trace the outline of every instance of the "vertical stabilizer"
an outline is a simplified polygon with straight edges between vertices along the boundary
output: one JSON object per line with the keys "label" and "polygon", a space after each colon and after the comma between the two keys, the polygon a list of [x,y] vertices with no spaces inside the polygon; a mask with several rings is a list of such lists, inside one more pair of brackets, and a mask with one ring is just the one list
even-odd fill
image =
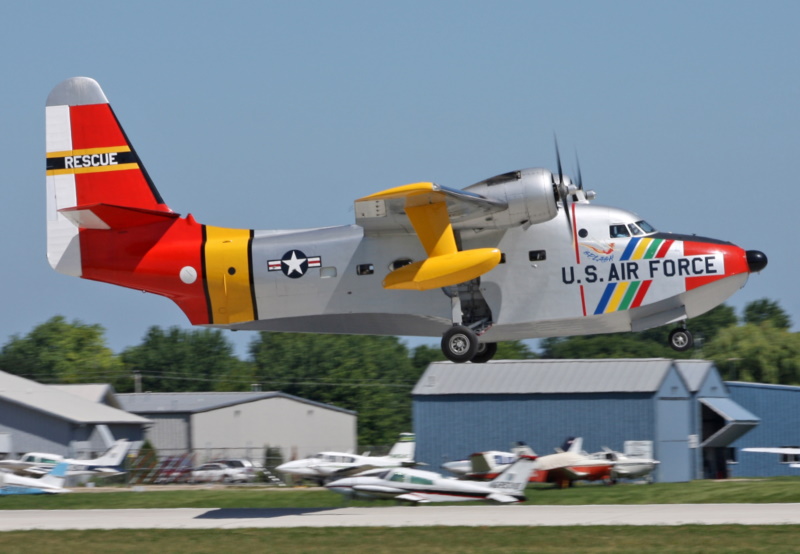
{"label": "vertical stabilizer", "polygon": [[[106,205],[171,213],[161,198],[125,134],[98,83],[91,78],[75,77],[58,84],[48,96],[46,107],[47,240],[48,259],[53,268],[68,275],[83,276],[79,229],[85,227],[104,228],[104,223],[91,215],[91,208],[101,204]],[[82,217],[74,215],[74,210],[85,208]],[[64,210],[72,210],[73,220],[66,218]]]}
{"label": "vertical stabilizer", "polygon": [[415,435],[412,433],[401,433],[401,434],[398,440],[393,446],[389,453],[389,457],[394,459],[408,461],[413,461],[415,454]]}

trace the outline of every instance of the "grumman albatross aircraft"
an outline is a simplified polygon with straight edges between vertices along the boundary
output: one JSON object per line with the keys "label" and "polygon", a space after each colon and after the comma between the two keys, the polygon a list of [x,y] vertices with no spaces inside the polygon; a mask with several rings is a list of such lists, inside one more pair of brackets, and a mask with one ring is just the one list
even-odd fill
{"label": "grumman albatross aircraft", "polygon": [[49,263],[61,273],[167,296],[183,310],[192,324],[229,329],[329,333],[441,336],[443,353],[454,362],[487,361],[496,353],[496,341],[641,330],[676,323],[669,340],[674,348],[685,351],[693,342],[684,322],[722,303],[768,263],[765,254],[718,240],[659,232],[635,213],[590,203],[595,193],[584,190],[579,170],[575,185],[562,171],[559,156],[557,174],[541,168],[511,171],[458,190],[424,182],[395,187],[355,200],[356,225],[315,229],[264,231],[213,227],[172,211],[161,197],[96,81],[81,76],[59,83],[48,96],[46,109],[47,245]]}
{"label": "grumman albatross aircraft", "polygon": [[393,499],[415,503],[443,502],[482,500],[501,503],[511,503],[525,501],[524,491],[535,464],[534,457],[523,455],[505,469],[499,476],[487,483],[468,481],[444,477],[438,473],[415,469],[398,468],[386,470],[373,470],[357,475],[330,482],[325,486],[331,490],[352,498],[381,499]]}

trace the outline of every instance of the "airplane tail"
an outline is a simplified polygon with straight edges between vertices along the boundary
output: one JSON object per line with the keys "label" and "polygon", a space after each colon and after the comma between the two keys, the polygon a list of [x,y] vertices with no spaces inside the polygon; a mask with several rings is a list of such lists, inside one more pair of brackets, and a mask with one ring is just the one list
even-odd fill
{"label": "airplane tail", "polygon": [[412,433],[401,433],[399,439],[393,446],[388,455],[391,458],[410,462],[414,461],[415,451],[415,435]]}
{"label": "airplane tail", "polygon": [[56,270],[73,275],[82,276],[80,245],[78,243],[79,229],[107,229],[175,216],[162,199],[135,151],[98,83],[91,78],[75,77],[64,81],[55,87],[48,97],[46,107],[47,240],[49,261]]}
{"label": "airplane tail", "polygon": [[166,205],[121,126],[104,93],[95,80],[76,76],[59,83],[48,96],[46,110],[47,256],[52,267],[62,273],[166,296],[176,302],[194,325],[213,324],[225,325],[258,319],[255,298],[251,249],[254,232],[248,229],[230,229],[201,225],[190,215],[181,217]]}
{"label": "airplane tail", "polygon": [[507,468],[497,477],[489,483],[489,486],[497,491],[487,498],[499,502],[515,502],[525,500],[524,491],[527,485],[531,475],[535,468],[536,462],[534,456],[523,455]]}
{"label": "airplane tail", "polygon": [[68,469],[70,464],[66,462],[57,463],[50,472],[42,476],[39,480],[41,484],[51,488],[59,489],[63,487]]}
{"label": "airplane tail", "polygon": [[125,439],[120,439],[115,442],[110,449],[106,451],[103,455],[95,459],[89,460],[85,460],[85,465],[108,467],[116,467],[121,465],[132,445],[130,442]]}

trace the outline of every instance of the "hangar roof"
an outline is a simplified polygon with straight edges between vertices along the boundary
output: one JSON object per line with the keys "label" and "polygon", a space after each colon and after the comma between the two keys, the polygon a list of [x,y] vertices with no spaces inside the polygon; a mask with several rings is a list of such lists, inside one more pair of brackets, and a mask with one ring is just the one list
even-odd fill
{"label": "hangar roof", "polygon": [[675,363],[688,388],[691,392],[695,392],[699,391],[708,373],[715,367],[713,362],[705,360],[676,360]]}
{"label": "hangar roof", "polygon": [[83,398],[52,386],[43,384],[14,375],[0,370],[0,400],[14,403],[76,423],[83,424],[123,423],[134,424],[150,424],[150,420],[134,414]]}
{"label": "hangar roof", "polygon": [[312,401],[281,392],[191,392],[169,393],[132,393],[116,394],[117,398],[125,410],[135,413],[199,413],[265,399],[278,398],[283,398],[349,414],[356,415],[356,412],[331,405]]}
{"label": "hangar roof", "polygon": [[674,360],[663,358],[646,359],[589,359],[505,360],[493,361],[482,364],[455,364],[451,362],[437,362],[431,363],[412,391],[412,395],[483,394],[536,394],[561,393],[647,392],[656,392],[674,364]]}

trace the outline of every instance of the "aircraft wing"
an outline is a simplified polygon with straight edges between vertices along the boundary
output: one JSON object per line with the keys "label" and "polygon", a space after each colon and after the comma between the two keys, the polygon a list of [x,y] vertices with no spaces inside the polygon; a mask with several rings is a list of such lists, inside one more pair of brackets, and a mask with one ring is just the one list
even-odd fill
{"label": "aircraft wing", "polygon": [[788,455],[800,455],[800,448],[794,447],[753,447],[751,448],[743,448],[742,451],[752,452],[769,453]]}
{"label": "aircraft wing", "polygon": [[372,484],[358,484],[353,486],[353,490],[360,492],[393,496],[404,493],[404,489],[382,485]]}
{"label": "aircraft wing", "polygon": [[411,184],[386,190],[357,200],[355,206],[357,223],[363,227],[366,235],[397,234],[416,234],[427,254],[427,259],[410,263],[390,272],[383,281],[384,289],[427,290],[455,285],[474,279],[494,268],[500,262],[502,254],[498,248],[482,248],[459,251],[453,229],[456,223],[507,209],[507,204],[465,191],[459,191],[424,182]]}
{"label": "aircraft wing", "polygon": [[417,503],[428,503],[431,501],[427,498],[414,493],[407,493],[405,494],[399,495],[395,497],[396,500],[400,500]]}
{"label": "aircraft wing", "polygon": [[356,223],[365,229],[365,234],[404,233],[414,233],[414,228],[406,213],[406,207],[445,203],[448,219],[453,225],[482,216],[486,216],[508,209],[507,203],[493,200],[471,192],[447,188],[428,182],[421,182],[393,188],[358,199],[355,203]]}

